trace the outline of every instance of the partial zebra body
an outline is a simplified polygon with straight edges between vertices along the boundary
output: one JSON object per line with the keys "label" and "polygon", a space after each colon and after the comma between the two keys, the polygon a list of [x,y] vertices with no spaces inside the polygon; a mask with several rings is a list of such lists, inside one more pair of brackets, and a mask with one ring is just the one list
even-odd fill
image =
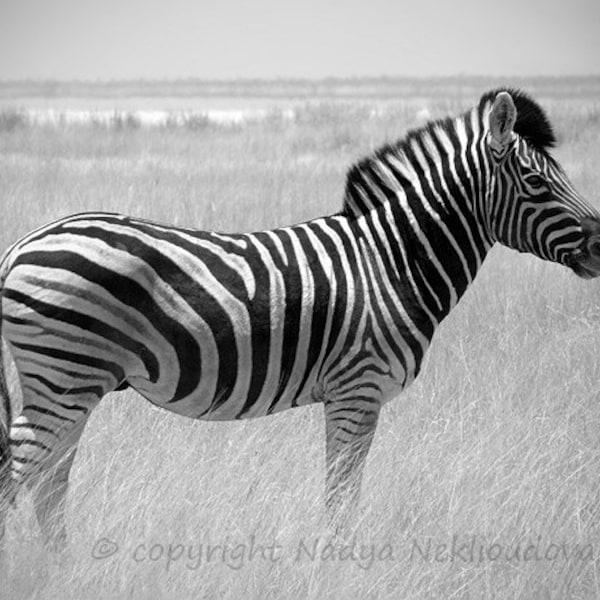
{"label": "partial zebra body", "polygon": [[93,213],[70,216],[32,232],[8,250],[1,265],[3,331],[16,365],[23,394],[23,411],[12,421],[10,401],[0,379],[10,440],[0,426],[0,479],[6,499],[12,499],[21,485],[34,483],[51,468],[54,475],[35,488],[37,516],[47,537],[53,519],[59,518],[76,445],[90,413],[106,393],[131,387],[157,406],[194,419],[229,420],[258,417],[314,402],[323,402],[326,422],[326,500],[332,515],[340,515],[345,502],[356,503],[362,469],[374,434],[380,409],[415,379],[438,324],[449,314],[477,273],[494,241],[566,265],[583,278],[600,275],[600,214],[579,196],[548,151],[554,137],[542,109],[521,93],[501,91],[485,95],[476,108],[456,119],[435,122],[358,163],[349,172],[342,212],[282,229],[243,234],[228,234],[173,227],[117,214]]}
{"label": "partial zebra body", "polygon": [[[420,345],[418,358],[407,344],[385,351],[373,344],[376,329],[390,327],[371,306],[381,300],[371,293],[378,287],[365,265],[371,259],[362,253],[348,217],[335,216],[273,231],[233,235],[176,228],[113,214],[82,214],[53,223],[14,248],[4,266],[10,271],[4,283],[4,333],[10,344],[22,378],[55,385],[56,392],[68,396],[73,389],[89,388],[96,397],[130,385],[154,404],[195,419],[229,420],[262,416],[316,401],[343,388],[354,364],[373,371],[390,397],[415,377],[423,353]],[[403,341],[394,330],[387,333]]]}

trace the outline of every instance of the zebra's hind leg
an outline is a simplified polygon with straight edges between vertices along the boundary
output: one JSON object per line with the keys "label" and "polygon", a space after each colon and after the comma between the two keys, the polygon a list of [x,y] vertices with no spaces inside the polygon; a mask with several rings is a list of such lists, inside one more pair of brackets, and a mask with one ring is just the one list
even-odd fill
{"label": "zebra's hind leg", "polygon": [[[11,461],[9,453],[0,455],[0,566],[2,563],[2,556],[4,545],[5,526],[7,517],[14,500],[15,490],[11,478]],[[8,434],[0,430],[0,434],[3,438],[1,442],[3,448],[5,452],[9,447]]]}
{"label": "zebra's hind leg", "polygon": [[56,464],[39,473],[34,474],[27,482],[27,487],[32,491],[35,512],[45,544],[55,550],[61,550],[66,544],[66,526],[64,514],[70,471],[73,464],[77,449],[76,442],[63,454]]}
{"label": "zebra's hind leg", "polygon": [[361,397],[351,400],[325,402],[326,433],[326,503],[330,525],[335,533],[345,535],[350,524],[349,519],[354,516],[357,508],[364,466],[376,429],[380,407],[378,400]]}
{"label": "zebra's hind leg", "polygon": [[23,389],[27,399],[19,416],[15,419],[11,428],[12,468],[12,482],[18,486],[25,484],[32,491],[35,510],[45,544],[49,547],[58,550],[64,546],[66,539],[66,529],[64,519],[64,507],[69,475],[74,459],[77,445],[89,415],[99,400],[99,395],[94,393],[77,393],[56,397],[24,385]]}

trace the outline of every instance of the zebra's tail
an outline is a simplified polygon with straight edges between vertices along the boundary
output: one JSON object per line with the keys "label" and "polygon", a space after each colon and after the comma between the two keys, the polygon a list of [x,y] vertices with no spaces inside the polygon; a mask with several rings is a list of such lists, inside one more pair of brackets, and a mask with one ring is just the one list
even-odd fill
{"label": "zebra's tail", "polygon": [[12,460],[12,456],[9,439],[9,431],[12,421],[12,411],[9,393],[6,379],[5,364],[3,354],[2,327],[3,322],[2,311],[2,293],[7,272],[6,263],[4,259],[0,265],[0,391],[2,410],[0,414],[0,504],[3,499],[12,497],[9,490],[10,480],[10,469]]}

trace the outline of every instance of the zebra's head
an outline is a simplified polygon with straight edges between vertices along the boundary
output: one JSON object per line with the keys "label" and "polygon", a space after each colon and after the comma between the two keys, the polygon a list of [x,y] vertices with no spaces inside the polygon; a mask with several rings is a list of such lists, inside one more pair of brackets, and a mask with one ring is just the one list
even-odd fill
{"label": "zebra's head", "polygon": [[493,239],[519,251],[531,253],[543,259],[561,263],[571,268],[579,277],[588,278],[600,275],[600,213],[584,200],[574,188],[558,162],[550,155],[549,150],[555,143],[555,137],[547,117],[540,107],[525,94],[514,91],[496,91],[483,97],[479,108],[488,114],[485,144],[490,160],[489,188],[487,195],[488,228]]}

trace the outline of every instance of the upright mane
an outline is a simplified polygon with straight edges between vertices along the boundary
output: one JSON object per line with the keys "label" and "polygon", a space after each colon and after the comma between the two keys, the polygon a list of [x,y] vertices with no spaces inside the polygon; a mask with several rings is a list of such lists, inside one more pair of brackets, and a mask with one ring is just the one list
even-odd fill
{"label": "upright mane", "polygon": [[[442,119],[434,120],[419,128],[408,131],[406,135],[395,142],[386,144],[353,165],[347,173],[342,214],[363,214],[369,210],[364,201],[364,196],[366,179],[375,176],[378,180],[379,165],[385,165],[391,157],[404,155],[410,157],[414,152],[411,147],[415,143],[426,151],[423,140],[435,138],[441,130],[451,138],[455,135],[456,118],[447,117]],[[484,111],[493,101],[499,92],[504,91],[510,93],[517,109],[517,119],[513,130],[539,151],[546,152],[555,145],[556,139],[548,117],[542,108],[523,91],[509,88],[499,88],[485,93],[480,99],[477,109],[482,117]]]}
{"label": "upright mane", "polygon": [[[451,136],[454,131],[455,119],[447,117],[442,119],[434,120],[417,129],[409,130],[406,135],[395,142],[383,145],[371,154],[354,164],[347,173],[342,214],[365,214],[370,208],[364,203],[364,195],[367,184],[365,180],[374,178],[379,180],[380,166],[388,164],[390,157],[411,156],[415,153],[411,147],[414,142],[422,147],[422,140],[427,137],[434,138],[441,129]],[[374,198],[370,198],[371,204]]]}

